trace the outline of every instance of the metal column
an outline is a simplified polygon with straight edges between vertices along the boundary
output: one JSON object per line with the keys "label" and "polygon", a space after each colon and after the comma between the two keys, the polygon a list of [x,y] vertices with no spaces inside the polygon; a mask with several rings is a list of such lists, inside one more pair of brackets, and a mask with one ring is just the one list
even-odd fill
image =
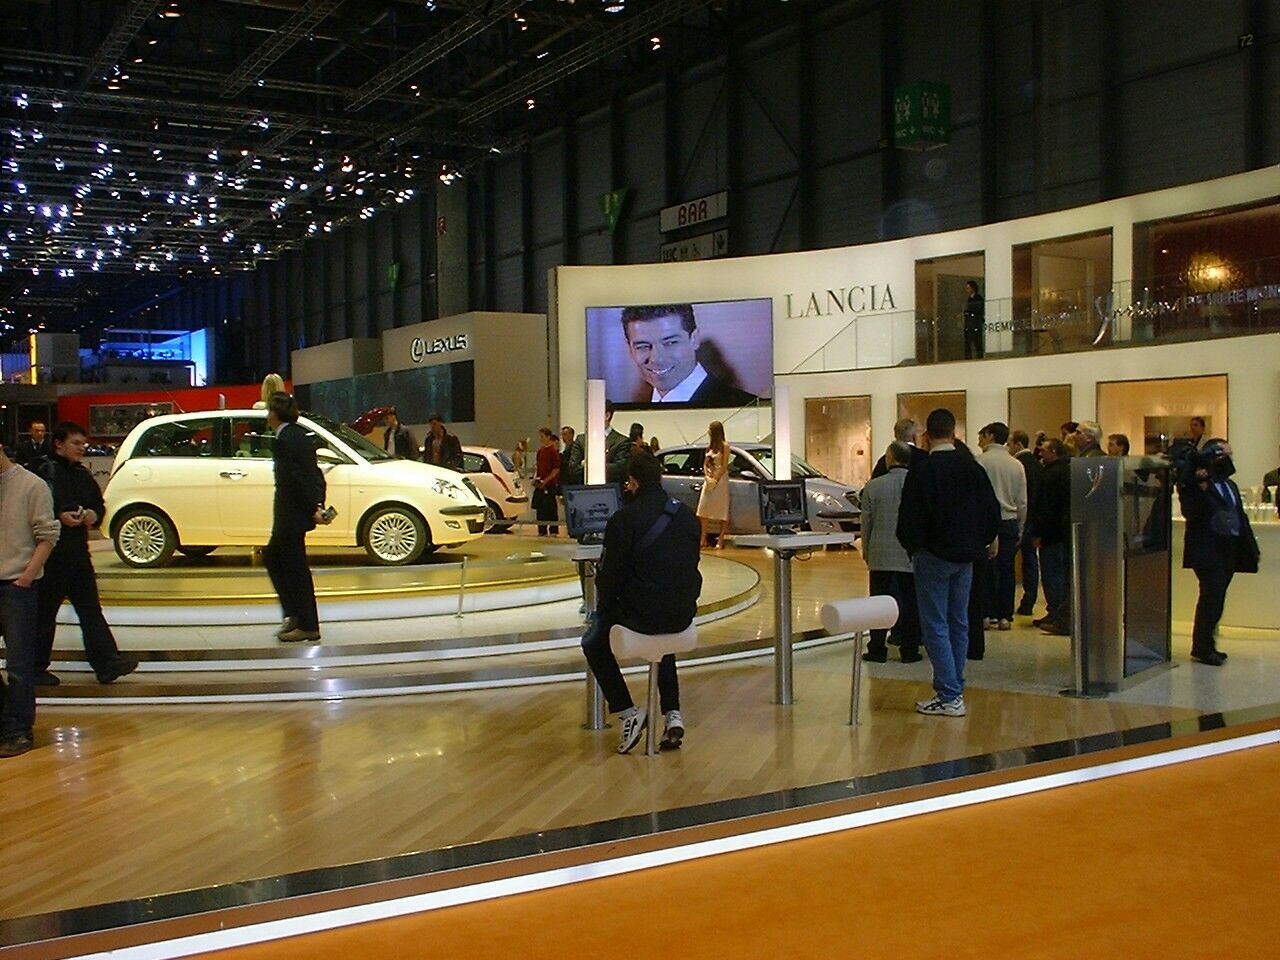
{"label": "metal column", "polygon": [[790,564],[792,552],[780,549],[775,551],[774,563],[775,597],[775,647],[774,656],[775,678],[775,703],[788,706],[794,703],[793,691],[791,591],[791,575]]}

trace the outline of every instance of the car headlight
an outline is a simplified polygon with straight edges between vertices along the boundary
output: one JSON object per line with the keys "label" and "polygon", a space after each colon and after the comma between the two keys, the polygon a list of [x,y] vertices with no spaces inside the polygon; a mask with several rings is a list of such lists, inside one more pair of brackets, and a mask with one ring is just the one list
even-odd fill
{"label": "car headlight", "polygon": [[812,495],[821,510],[842,510],[843,506],[838,499],[824,492],[816,492]]}
{"label": "car headlight", "polygon": [[437,478],[431,481],[429,488],[434,493],[465,503],[469,503],[473,500],[466,488],[445,478]]}

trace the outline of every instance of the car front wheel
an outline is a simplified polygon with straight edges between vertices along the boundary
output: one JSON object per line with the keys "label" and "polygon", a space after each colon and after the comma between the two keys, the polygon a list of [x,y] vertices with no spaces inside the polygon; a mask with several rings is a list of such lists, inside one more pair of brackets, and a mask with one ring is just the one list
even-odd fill
{"label": "car front wheel", "polygon": [[124,563],[132,567],[141,568],[162,566],[169,561],[178,545],[178,539],[172,523],[160,511],[144,508],[130,512],[115,528],[114,543],[117,554]]}
{"label": "car front wheel", "polygon": [[419,514],[410,508],[394,505],[378,509],[366,522],[364,540],[365,549],[370,558],[377,563],[387,565],[400,565],[411,564],[420,558],[429,544],[429,536],[425,522]]}

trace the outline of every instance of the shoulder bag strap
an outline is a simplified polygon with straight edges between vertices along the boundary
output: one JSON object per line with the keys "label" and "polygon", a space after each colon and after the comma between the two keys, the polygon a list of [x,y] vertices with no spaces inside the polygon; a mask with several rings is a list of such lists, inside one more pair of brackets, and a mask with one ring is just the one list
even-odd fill
{"label": "shoulder bag strap", "polygon": [[657,519],[637,545],[634,552],[639,555],[644,552],[660,538],[681,506],[681,502],[673,498],[668,498],[662,513]]}

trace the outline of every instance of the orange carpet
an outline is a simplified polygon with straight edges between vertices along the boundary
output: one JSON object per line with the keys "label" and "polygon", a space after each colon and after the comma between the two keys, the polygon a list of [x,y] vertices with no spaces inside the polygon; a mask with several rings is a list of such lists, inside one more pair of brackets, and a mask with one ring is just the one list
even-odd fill
{"label": "orange carpet", "polygon": [[602,960],[716,958],[1010,958],[1155,957],[1272,958],[1280,956],[1280,912],[1274,904],[1280,861],[1280,744],[1027,796],[555,889],[217,953],[218,960],[276,960],[280,958],[424,957],[598,958]]}

